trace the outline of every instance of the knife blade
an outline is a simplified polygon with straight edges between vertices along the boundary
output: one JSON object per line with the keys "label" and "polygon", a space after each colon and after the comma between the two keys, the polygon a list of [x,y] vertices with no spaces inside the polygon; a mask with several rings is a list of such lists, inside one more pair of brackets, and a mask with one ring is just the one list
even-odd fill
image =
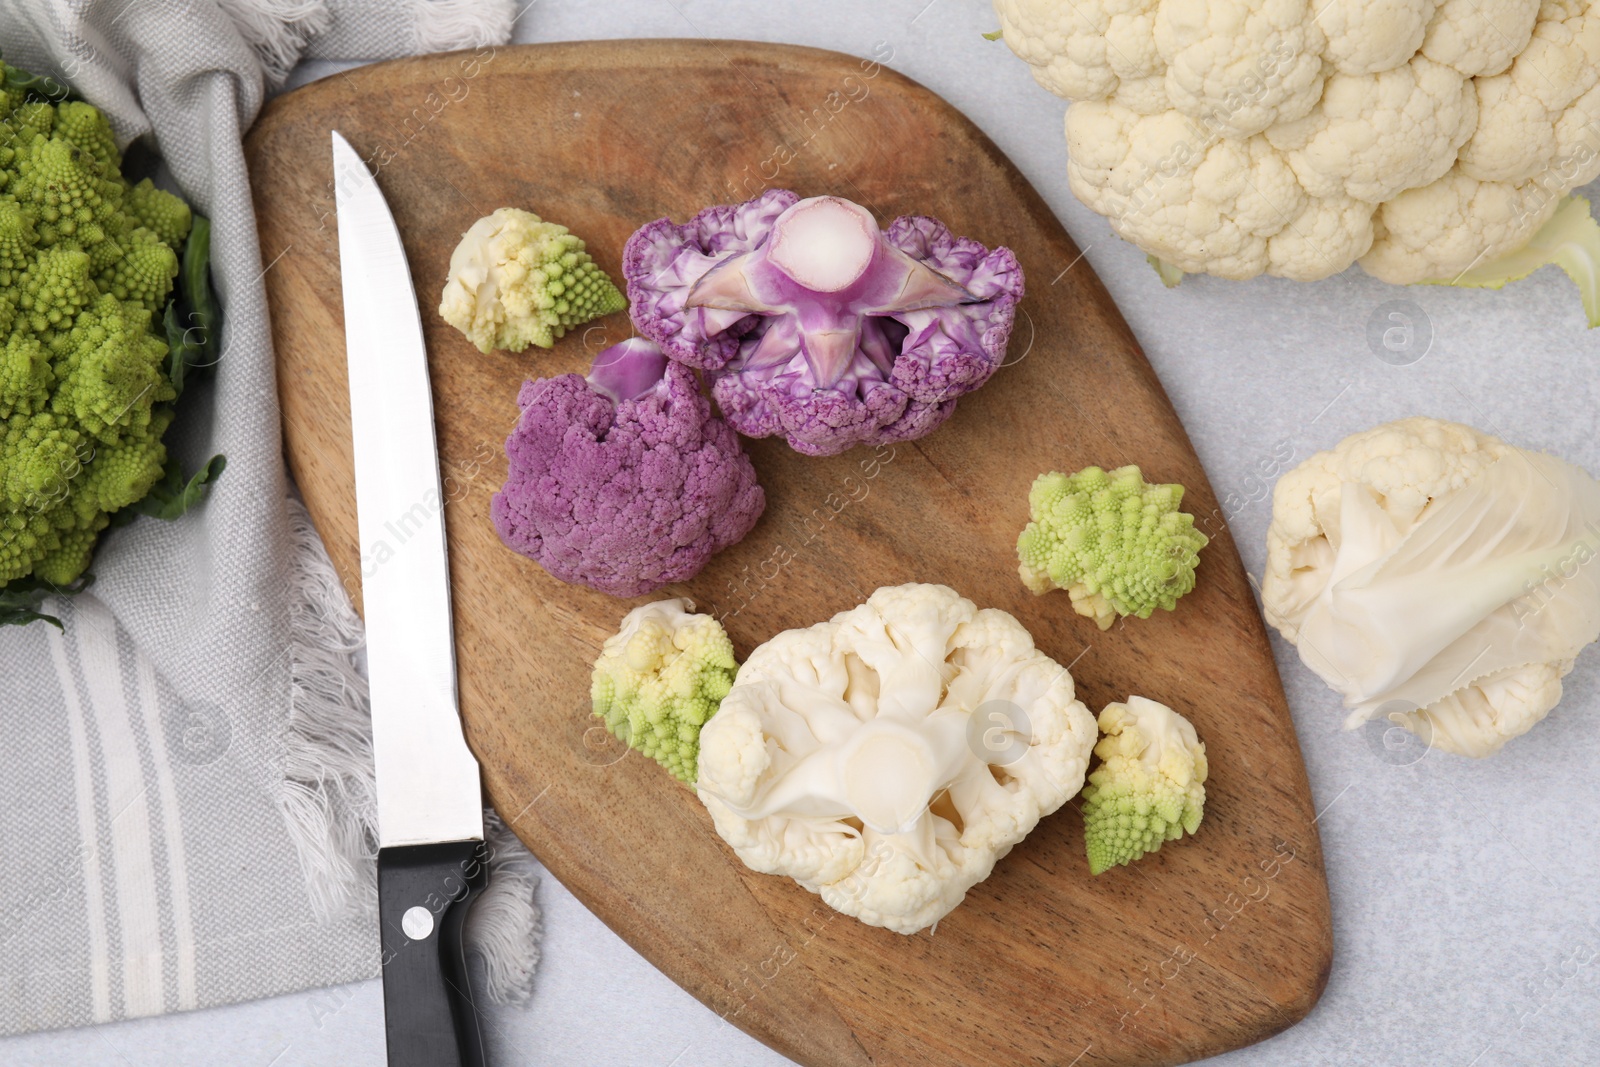
{"label": "knife blade", "polygon": [[482,1039],[466,973],[461,933],[469,905],[487,883],[479,765],[466,744],[459,715],[444,512],[428,366],[420,314],[398,229],[377,182],[349,143],[335,130],[332,137],[340,269],[342,280],[380,841],[378,872],[386,1035],[389,1067],[483,1067]]}

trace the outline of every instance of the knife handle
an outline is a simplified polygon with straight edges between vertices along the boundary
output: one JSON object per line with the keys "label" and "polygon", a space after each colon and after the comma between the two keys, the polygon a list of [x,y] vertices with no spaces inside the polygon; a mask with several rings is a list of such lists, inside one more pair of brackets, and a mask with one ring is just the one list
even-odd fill
{"label": "knife handle", "polygon": [[472,901],[488,882],[488,850],[483,842],[469,841],[384,848],[378,854],[378,880],[386,1038],[389,1067],[484,1067],[485,1059],[477,1011],[468,984],[462,929]]}

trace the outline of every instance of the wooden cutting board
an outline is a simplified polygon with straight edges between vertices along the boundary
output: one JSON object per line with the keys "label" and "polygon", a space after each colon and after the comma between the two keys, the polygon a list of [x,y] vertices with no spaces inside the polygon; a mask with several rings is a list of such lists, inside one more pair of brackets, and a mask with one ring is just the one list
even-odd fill
{"label": "wooden cutting board", "polygon": [[[494,805],[553,873],[615,932],[714,1011],[791,1058],[813,1067],[1174,1064],[1255,1042],[1301,1020],[1324,989],[1332,953],[1329,903],[1308,784],[1264,629],[1213,491],[1160,384],[1108,295],[1043,201],[983,133],[939,97],[871,59],[761,43],[653,40],[513,47],[384,63],[333,76],[272,101],[247,139],[276,344],[288,463],[352,595],[360,584],[329,131],[337,127],[376,169],[403,235],[426,328],[435,391],[455,603],[462,717]],[[523,378],[584,370],[595,351],[632,333],[624,314],[568,336],[550,352],[480,354],[434,312],[453,244],[475,218],[508,204],[569,224],[615,278],[626,236],[643,222],[753,195],[767,184],[854,198],[880,215],[933,214],[962,234],[1015,249],[1029,280],[1007,364],[936,433],[915,443],[815,460],[772,440],[746,442],[769,499],[759,526],[692,581],[656,595],[686,595],[724,619],[740,656],[780,631],[821,621],[893,583],[935,581],[1020,618],[1046,652],[1071,668],[1090,710],[1134,692],[1171,703],[1191,717],[1209,748],[1208,811],[1198,836],[1094,879],[1087,872],[1079,813],[1067,808],[1046,820],[934,932],[905,937],[838,916],[789,880],[748,872],[716,835],[700,802],[647,758],[621,750],[589,717],[588,674],[602,642],[635,604],[562,583],[500,545],[488,515]],[[1013,542],[1027,517],[1026,489],[1041,470],[1128,464],[1188,487],[1187,504],[1211,535],[1194,593],[1173,612],[1099,631],[1058,593],[1036,599],[1017,581]]]}

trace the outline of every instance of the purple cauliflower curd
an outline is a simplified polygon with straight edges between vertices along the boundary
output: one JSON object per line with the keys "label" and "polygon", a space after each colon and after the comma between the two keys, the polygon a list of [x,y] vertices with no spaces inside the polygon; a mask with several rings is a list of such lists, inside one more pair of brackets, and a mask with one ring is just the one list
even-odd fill
{"label": "purple cauliflower curd", "polygon": [[901,216],[882,232],[868,210],[846,199],[825,196],[803,200],[788,190],[773,190],[744,204],[708,207],[681,226],[662,218],[636,231],[624,250],[624,271],[635,326],[675,361],[707,370],[723,414],[738,431],[753,437],[781,435],[800,453],[829,456],[854,446],[909,440],[928,434],[950,415],[958,397],[981,386],[1002,362],[1025,279],[1013,252],[953,235],[939,220]]}
{"label": "purple cauliflower curd", "polygon": [[713,414],[692,369],[668,360],[654,344],[636,337],[599,354],[587,379],[575,374],[525,382],[518,397],[522,416],[506,444],[509,469],[506,485],[492,500],[491,517],[505,545],[539,563],[555,577],[622,597],[642,595],[697,574],[715,553],[736,543],[750,531],[765,507],[764,494],[732,428]]}

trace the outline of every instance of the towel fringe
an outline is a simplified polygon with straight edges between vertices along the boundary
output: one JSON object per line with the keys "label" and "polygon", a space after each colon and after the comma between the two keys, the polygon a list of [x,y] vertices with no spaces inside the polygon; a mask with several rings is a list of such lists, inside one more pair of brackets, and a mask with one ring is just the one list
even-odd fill
{"label": "towel fringe", "polygon": [[417,52],[424,53],[470,49],[502,43],[510,39],[517,12],[514,0],[416,0],[414,28]]}
{"label": "towel fringe", "polygon": [[542,932],[542,913],[533,899],[539,881],[532,856],[492,809],[485,809],[485,831],[490,850],[490,877],[488,887],[473,905],[467,920],[466,934],[467,948],[483,959],[486,977],[484,992],[493,1004],[524,1004],[532,994]]}
{"label": "towel fringe", "polygon": [[283,742],[279,806],[301,862],[315,912],[323,922],[354,912],[376,914],[376,892],[374,867],[378,838],[370,711],[366,681],[357,668],[356,655],[365,642],[362,626],[302,504],[292,499],[288,501],[290,555],[286,568],[289,610],[290,710]]}
{"label": "towel fringe", "polygon": [[246,42],[252,47],[261,63],[269,88],[278,88],[285,82],[313,37],[329,28],[333,20],[324,0],[217,0],[218,7],[227,15]]}
{"label": "towel fringe", "polygon": [[[278,805],[297,853],[316,914],[323,921],[353,914],[376,917],[377,901],[375,867],[378,839],[368,686],[356,659],[364,644],[364,629],[302,503],[288,500],[290,556],[288,560],[291,706],[282,752]],[[467,948],[484,960],[487,998],[494,1003],[524,1003],[532,993],[543,917],[533,898],[538,882],[534,858],[491,809],[485,809],[485,835],[490,849],[489,886],[470,909],[466,932]]]}

